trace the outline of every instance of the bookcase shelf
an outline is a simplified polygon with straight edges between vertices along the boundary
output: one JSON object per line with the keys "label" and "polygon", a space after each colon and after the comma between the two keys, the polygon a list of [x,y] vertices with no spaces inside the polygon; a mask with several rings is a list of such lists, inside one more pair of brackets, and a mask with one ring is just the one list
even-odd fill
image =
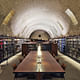
{"label": "bookcase shelf", "polygon": [[[62,53],[70,57],[79,62],[80,62],[80,36],[67,36],[69,37],[61,38],[57,39],[56,43],[57,41],[58,46],[58,50]],[[55,40],[56,40],[56,39],[55,39]]]}

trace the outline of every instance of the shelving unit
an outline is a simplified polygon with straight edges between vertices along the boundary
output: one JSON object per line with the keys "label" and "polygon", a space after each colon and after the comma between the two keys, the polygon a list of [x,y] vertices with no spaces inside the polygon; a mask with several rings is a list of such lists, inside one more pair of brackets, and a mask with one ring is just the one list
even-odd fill
{"label": "shelving unit", "polygon": [[66,42],[67,42],[66,50],[67,48],[66,52],[67,50],[66,54],[74,59],[79,62],[80,62],[80,36],[71,36],[73,37],[68,37]]}
{"label": "shelving unit", "polygon": [[4,42],[5,41],[0,40],[0,61],[3,60],[4,54],[3,55],[4,51],[4,44],[3,46]]}
{"label": "shelving unit", "polygon": [[[18,40],[13,37],[5,36],[0,36],[0,62],[1,62],[8,59],[10,57],[16,54],[21,51],[22,47],[21,46],[22,44],[20,40],[22,40],[24,39],[18,39]],[[20,41],[20,45],[18,42]]]}
{"label": "shelving unit", "polygon": [[58,46],[58,50],[62,53],[66,55],[79,62],[80,62],[80,36],[78,35],[74,36],[68,36],[68,37],[53,39],[57,42]]}
{"label": "shelving unit", "polygon": [[[3,45],[3,46],[4,47],[0,48],[0,55],[2,54],[4,56],[1,56],[0,61],[1,63],[4,59],[5,60],[12,56],[16,54],[15,50],[16,52],[16,46],[14,41],[11,40],[13,39],[2,39]],[[14,42],[14,43],[13,44],[13,42]],[[2,52],[1,50],[2,49]]]}
{"label": "shelving unit", "polygon": [[58,41],[56,41],[58,45],[58,49],[61,53],[65,53],[66,49],[66,38],[61,38],[63,39],[55,39]]}

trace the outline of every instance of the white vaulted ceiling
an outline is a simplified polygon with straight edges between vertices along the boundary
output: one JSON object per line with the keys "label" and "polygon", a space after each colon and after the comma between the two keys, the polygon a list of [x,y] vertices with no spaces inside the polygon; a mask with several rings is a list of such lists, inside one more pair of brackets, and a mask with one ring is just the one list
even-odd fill
{"label": "white vaulted ceiling", "polygon": [[[61,4],[60,6],[59,2],[55,1],[55,3],[51,0],[52,1],[46,0],[33,0],[33,2],[29,2],[31,1],[24,3],[26,4],[21,5],[17,7],[18,10],[15,16],[14,17],[13,22],[12,20],[12,25],[11,25],[14,35],[24,36],[25,38],[29,38],[30,34],[35,31],[38,30],[43,30],[47,32],[51,37],[52,38],[57,37],[63,35],[65,35],[68,31],[69,24],[67,18],[66,21],[64,17],[67,17],[63,14],[65,13],[62,13]],[[19,11],[20,6],[21,8]]]}
{"label": "white vaulted ceiling", "polygon": [[[2,1],[2,4],[0,4],[2,8],[0,10],[2,10],[2,13],[1,13],[4,17],[8,14],[10,10],[14,10],[15,12],[15,13],[11,20],[7,25],[8,29],[7,30],[7,34],[11,34],[9,33],[8,32],[9,31],[11,31],[11,33],[13,36],[17,36],[22,37],[29,38],[32,32],[33,33],[35,31],[39,30],[43,30],[47,32],[50,36],[52,38],[62,36],[75,34],[79,34],[79,31],[75,32],[75,28],[77,31],[77,29],[79,30],[80,28],[78,27],[79,25],[80,24],[74,25],[72,24],[74,23],[72,23],[70,18],[69,17],[65,12],[68,8],[73,12],[76,17],[76,20],[77,18],[79,23],[79,19],[76,15],[79,13],[74,11],[77,9],[74,8],[73,10],[73,6],[74,5],[75,5],[75,0],[68,1],[67,3],[67,0],[14,0],[16,1],[12,0],[4,0],[6,1],[0,0],[1,3]],[[71,1],[74,1],[73,2],[72,6],[70,5]],[[5,5],[3,7],[3,4],[7,4]],[[76,6],[74,6],[75,7],[78,7]],[[76,4],[78,5],[78,3]],[[3,10],[4,9],[6,10]]]}

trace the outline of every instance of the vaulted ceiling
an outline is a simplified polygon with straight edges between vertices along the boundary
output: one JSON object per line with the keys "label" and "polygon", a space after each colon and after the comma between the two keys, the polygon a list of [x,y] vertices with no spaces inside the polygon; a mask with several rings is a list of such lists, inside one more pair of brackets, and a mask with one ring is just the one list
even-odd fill
{"label": "vaulted ceiling", "polygon": [[[5,34],[12,36],[18,36],[22,37],[29,38],[29,37],[31,34],[33,32],[37,30],[43,30],[47,32],[52,38],[61,36],[72,35],[76,35],[80,34],[80,25],[79,27],[80,23],[80,0],[14,0],[16,1],[12,0],[0,0],[0,34],[2,34],[7,35]],[[77,25],[73,25],[72,21],[71,20],[67,14],[64,12],[68,9],[69,9],[73,12],[75,16],[78,21],[78,24]],[[7,25],[3,25],[2,22],[3,22],[5,18],[11,10],[14,10],[14,15],[10,20]]]}

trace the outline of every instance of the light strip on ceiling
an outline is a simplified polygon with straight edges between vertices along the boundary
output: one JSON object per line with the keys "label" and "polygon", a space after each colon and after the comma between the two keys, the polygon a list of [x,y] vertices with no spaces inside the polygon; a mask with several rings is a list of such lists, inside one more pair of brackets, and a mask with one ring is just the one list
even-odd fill
{"label": "light strip on ceiling", "polygon": [[65,12],[69,17],[74,25],[77,25],[78,23],[78,22],[75,16],[71,10],[69,9],[68,8]]}
{"label": "light strip on ceiling", "polygon": [[63,30],[63,27],[61,23],[59,22],[57,22],[62,30]]}
{"label": "light strip on ceiling", "polygon": [[3,21],[3,23],[1,24],[7,25],[8,23],[11,19],[15,12],[13,11],[15,10],[11,10],[8,15],[7,15]]}

